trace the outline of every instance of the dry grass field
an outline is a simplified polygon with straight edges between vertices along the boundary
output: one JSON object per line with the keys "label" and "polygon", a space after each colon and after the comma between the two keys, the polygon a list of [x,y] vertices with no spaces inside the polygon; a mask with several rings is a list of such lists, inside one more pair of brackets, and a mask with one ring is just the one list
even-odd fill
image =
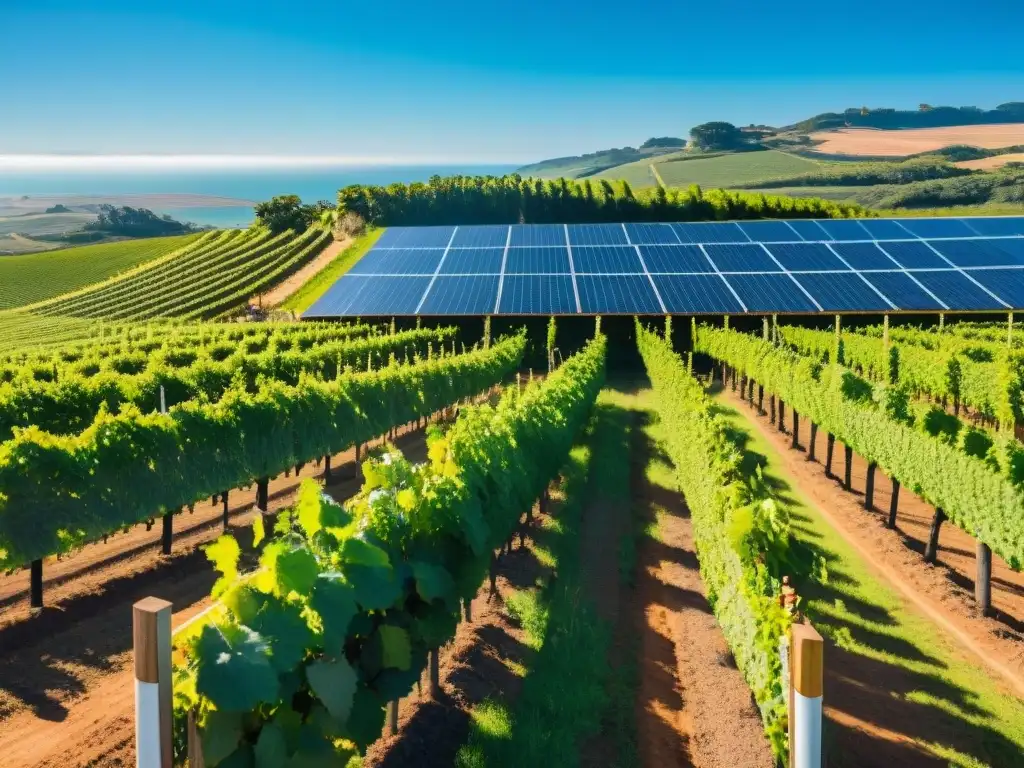
{"label": "dry grass field", "polygon": [[936,150],[953,145],[967,145],[986,148],[998,148],[1024,144],[1024,124],[992,124],[938,128],[895,130],[860,129],[845,129],[817,132],[810,135],[812,140],[822,142],[815,147],[816,152],[824,154],[898,157]]}
{"label": "dry grass field", "polygon": [[1024,153],[1010,153],[1012,154],[999,155],[983,159],[954,163],[959,167],[974,170],[993,170],[1002,167],[1008,163],[1024,163]]}

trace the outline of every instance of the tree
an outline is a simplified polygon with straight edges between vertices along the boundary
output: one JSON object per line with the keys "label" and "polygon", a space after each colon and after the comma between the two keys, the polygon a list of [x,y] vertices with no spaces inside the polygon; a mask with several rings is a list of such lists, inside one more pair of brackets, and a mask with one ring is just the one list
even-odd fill
{"label": "tree", "polygon": [[690,132],[693,143],[702,150],[719,150],[734,149],[743,144],[743,137],[741,131],[731,123],[718,121],[705,123],[694,127]]}
{"label": "tree", "polygon": [[304,232],[321,214],[320,205],[303,205],[300,198],[296,195],[274,196],[270,201],[258,204],[254,209],[258,220],[274,233],[280,233],[290,229],[296,232]]}
{"label": "tree", "polygon": [[860,110],[861,117],[862,116],[866,116],[870,114],[870,109],[866,106],[862,106]]}
{"label": "tree", "polygon": [[684,147],[686,143],[685,139],[672,137],[652,137],[640,145],[640,149],[670,147]]}
{"label": "tree", "polygon": [[925,103],[921,103],[919,106],[919,112],[927,112],[933,109],[932,105]]}

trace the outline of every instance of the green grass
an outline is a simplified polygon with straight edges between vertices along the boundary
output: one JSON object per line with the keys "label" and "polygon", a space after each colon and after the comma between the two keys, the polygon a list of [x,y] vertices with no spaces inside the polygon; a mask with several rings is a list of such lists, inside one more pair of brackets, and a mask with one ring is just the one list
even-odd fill
{"label": "green grass", "polygon": [[375,244],[383,232],[383,229],[372,229],[357,239],[333,259],[330,264],[303,285],[282,304],[282,308],[301,314],[311,306]]}
{"label": "green grass", "polygon": [[91,337],[98,323],[72,318],[44,317],[21,311],[0,311],[0,353],[4,354],[18,350],[65,343]]}
{"label": "green grass", "polygon": [[[818,555],[828,567],[827,584],[797,585],[803,601],[801,607],[817,629],[833,642],[826,649],[826,665],[843,665],[843,674],[826,681],[826,704],[849,716],[898,733],[938,759],[954,766],[1019,766],[1024,749],[1024,702],[1005,691],[979,662],[969,657],[928,619],[907,604],[894,588],[873,571],[800,493],[784,469],[779,454],[745,418],[719,397],[720,409],[733,428],[746,439],[745,451],[751,473],[758,466],[790,507],[797,550]],[[830,768],[863,765],[859,757],[839,748],[839,743],[864,745],[864,754],[880,754],[898,747],[872,739],[866,732],[847,733],[837,721],[826,722],[825,740]],[[856,669],[857,678],[847,678]]]}
{"label": "green grass", "polygon": [[182,248],[197,237],[196,234],[174,237],[145,239],[70,248],[52,252],[0,258],[0,309],[20,307],[64,294],[107,279],[120,272],[133,268]]}
{"label": "green grass", "polygon": [[[817,162],[774,150],[752,152],[730,153],[708,158],[695,157],[686,153],[676,153],[657,158],[652,162],[668,187],[687,187],[694,184],[709,188],[727,188],[740,184],[750,184],[783,176],[808,172],[821,167]],[[649,167],[652,161],[645,160],[616,167],[598,174],[600,178],[623,179],[636,187],[649,187],[657,185]],[[806,192],[801,196],[810,196]]]}
{"label": "green grass", "polygon": [[[462,768],[496,768],[541,765],[559,768],[578,765],[581,740],[604,729],[602,723],[618,724],[632,717],[628,672],[609,669],[608,657],[613,628],[601,618],[587,592],[585,567],[604,565],[581,562],[581,528],[585,501],[596,498],[619,500],[622,509],[628,508],[629,462],[622,459],[628,449],[630,414],[603,395],[585,443],[575,448],[563,476],[566,501],[538,535],[538,543],[549,552],[557,568],[558,579],[541,590],[523,590],[506,601],[509,612],[518,619],[526,632],[526,643],[536,651],[528,663],[521,691],[513,704],[492,700],[474,708],[469,739],[457,756],[456,765]],[[618,700],[613,702],[610,694],[618,694]]]}

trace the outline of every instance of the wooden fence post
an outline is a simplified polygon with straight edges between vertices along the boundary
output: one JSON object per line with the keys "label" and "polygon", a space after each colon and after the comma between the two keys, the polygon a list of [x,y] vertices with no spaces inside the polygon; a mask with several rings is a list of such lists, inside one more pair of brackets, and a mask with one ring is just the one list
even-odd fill
{"label": "wooden fence post", "polygon": [[832,465],[834,450],[835,436],[830,431],[827,435],[826,462],[825,469],[825,475],[828,479],[833,477],[832,469]]}
{"label": "wooden fence post", "polygon": [[171,666],[171,603],[155,597],[150,597],[133,604],[133,643],[134,649],[136,762],[137,768],[172,768],[172,689]]}
{"label": "wooden fence post", "polygon": [[437,701],[440,697],[441,692],[439,678],[439,650],[435,648],[429,651],[429,687],[428,692],[431,699]]}
{"label": "wooden fence post", "polygon": [[867,470],[866,483],[865,500],[864,505],[867,510],[873,511],[874,480],[877,467],[876,462],[869,462]]}
{"label": "wooden fence post", "polygon": [[799,439],[799,415],[795,408],[792,411],[792,438],[791,449],[800,450]]}
{"label": "wooden fence post", "polygon": [[398,729],[399,699],[394,699],[389,702],[388,711],[389,734],[393,736],[398,734]]}
{"label": "wooden fence post", "polygon": [[979,540],[977,544],[976,552],[977,568],[975,584],[975,597],[980,615],[985,616],[991,612],[991,576],[992,554],[991,548]]}
{"label": "wooden fence post", "polygon": [[941,508],[936,507],[929,533],[929,538],[925,549],[924,558],[926,562],[934,564],[937,560],[938,546],[940,530],[941,526],[947,517]]}
{"label": "wooden fence post", "polygon": [[780,398],[778,402],[778,415],[777,422],[778,430],[781,434],[785,432],[785,402]]}
{"label": "wooden fence post", "polygon": [[764,388],[762,384],[758,384],[758,410],[761,415],[765,414],[764,413],[763,403],[764,397]]}
{"label": "wooden fence post", "polygon": [[900,487],[900,483],[894,477],[892,480],[892,490],[889,517],[887,523],[887,528],[894,529],[896,526],[896,522],[898,510],[898,504]]}
{"label": "wooden fence post", "polygon": [[43,606],[43,563],[42,559],[31,560],[30,569],[30,608],[34,610],[41,610]]}
{"label": "wooden fence post", "polygon": [[187,725],[187,752],[189,768],[205,768],[205,761],[202,750],[201,738],[198,729],[195,710],[190,710],[188,714]]}
{"label": "wooden fence post", "polygon": [[815,449],[818,425],[812,421],[810,427],[810,436],[807,459],[809,461],[815,461]]}
{"label": "wooden fence post", "polygon": [[852,489],[852,469],[853,449],[849,446],[845,446],[844,454],[845,460],[844,489],[848,491]]}
{"label": "wooden fence post", "polygon": [[822,760],[823,676],[823,638],[813,627],[807,624],[793,624],[790,634],[790,768],[821,768]]}
{"label": "wooden fence post", "polygon": [[173,534],[173,511],[168,510],[163,516],[162,521],[162,554],[167,555],[171,555]]}

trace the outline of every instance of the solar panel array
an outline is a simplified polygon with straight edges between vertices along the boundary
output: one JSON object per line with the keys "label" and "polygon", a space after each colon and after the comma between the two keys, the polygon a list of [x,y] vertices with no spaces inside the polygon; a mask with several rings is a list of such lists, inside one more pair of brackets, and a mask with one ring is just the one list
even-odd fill
{"label": "solar panel array", "polygon": [[1024,217],[832,220],[756,220],[735,222],[588,224],[389,228],[374,247],[326,292],[304,317],[435,315],[699,314],[969,311],[1024,309]]}

